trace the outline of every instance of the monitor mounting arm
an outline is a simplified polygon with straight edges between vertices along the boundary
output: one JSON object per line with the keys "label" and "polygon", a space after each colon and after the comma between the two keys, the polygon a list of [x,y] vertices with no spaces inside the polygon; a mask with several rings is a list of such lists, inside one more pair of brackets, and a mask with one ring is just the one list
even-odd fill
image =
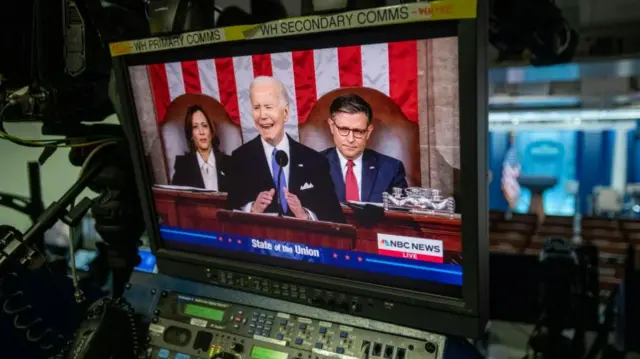
{"label": "monitor mounting arm", "polygon": [[[109,267],[113,272],[113,298],[121,297],[131,273],[140,260],[137,250],[144,228],[131,166],[128,151],[122,140],[109,144],[93,151],[94,156],[89,155],[78,180],[59,200],[54,202],[42,212],[29,229],[23,234],[14,229],[6,230],[4,235],[0,238],[0,278],[17,263],[27,264],[35,254],[33,246],[42,245],[38,241],[42,234],[59,220],[71,225],[75,225],[90,208],[96,221],[96,229],[104,241],[99,249],[107,255]],[[87,187],[101,195],[95,200],[84,199],[70,211],[66,210]]]}

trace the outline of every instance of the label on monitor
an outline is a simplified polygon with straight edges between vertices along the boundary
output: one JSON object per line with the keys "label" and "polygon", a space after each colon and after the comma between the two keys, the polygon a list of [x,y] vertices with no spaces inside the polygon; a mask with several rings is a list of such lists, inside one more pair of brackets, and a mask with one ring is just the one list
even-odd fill
{"label": "label on monitor", "polygon": [[330,357],[344,359],[358,359],[358,358],[351,356],[337,353],[321,349],[315,348],[313,348],[312,351],[314,353],[325,356],[326,357]]}
{"label": "label on monitor", "polygon": [[288,18],[255,25],[244,25],[189,32],[170,36],[156,37],[138,40],[110,43],[110,52],[113,57],[117,56],[199,46],[228,41],[249,40],[267,38],[277,38],[287,36],[372,27],[427,21],[476,18],[476,2],[471,1],[442,0],[433,3],[421,2],[376,8],[357,10],[328,15],[309,16],[296,18]]}
{"label": "label on monitor", "polygon": [[160,335],[161,335],[164,333],[165,327],[157,324],[150,324],[149,327],[149,332],[153,334]]}
{"label": "label on monitor", "polygon": [[191,318],[190,323],[192,325],[204,328],[208,327],[207,326],[207,321],[205,320],[200,319],[196,318]]}
{"label": "label on monitor", "polygon": [[443,263],[443,254],[444,250],[442,241],[433,239],[385,234],[379,233],[377,242],[378,248],[378,254],[386,256],[438,263]]}
{"label": "label on monitor", "polygon": [[339,329],[342,331],[351,332],[353,331],[353,328],[348,326],[340,325]]}
{"label": "label on monitor", "polygon": [[254,335],[253,339],[273,344],[282,346],[286,346],[287,344],[287,342],[286,341],[274,339],[267,337],[259,335]]}

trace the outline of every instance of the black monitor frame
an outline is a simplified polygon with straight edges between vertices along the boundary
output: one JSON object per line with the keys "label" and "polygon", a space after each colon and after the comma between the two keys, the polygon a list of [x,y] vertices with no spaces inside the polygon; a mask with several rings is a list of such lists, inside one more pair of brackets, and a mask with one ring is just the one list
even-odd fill
{"label": "black monitor frame", "polygon": [[[438,333],[468,337],[478,337],[483,333],[488,316],[488,240],[487,217],[488,208],[487,191],[487,135],[488,131],[486,50],[487,46],[487,6],[480,0],[477,9],[477,18],[468,20],[431,21],[364,29],[349,30],[339,36],[367,36],[374,39],[383,36],[384,41],[394,41],[391,32],[399,34],[414,34],[421,29],[444,29],[443,36],[450,32],[458,36],[460,121],[461,200],[458,204],[462,217],[463,285],[461,299],[446,297],[355,281],[252,263],[249,269],[246,262],[167,249],[161,244],[150,183],[150,175],[143,151],[133,96],[129,83],[128,65],[178,61],[185,49],[167,50],[157,53],[146,53],[114,57],[114,65],[120,102],[119,114],[131,147],[138,189],[152,249],[156,255],[159,272],[197,280],[203,277],[190,272],[194,266],[249,273],[276,280],[299,282],[322,289],[358,295],[364,298],[380,298],[393,305],[370,316],[374,319]],[[240,46],[248,53],[277,52],[284,47],[290,49],[311,39],[316,43],[326,46],[340,42],[337,34],[329,32],[274,39],[249,40],[211,45],[217,48]]]}

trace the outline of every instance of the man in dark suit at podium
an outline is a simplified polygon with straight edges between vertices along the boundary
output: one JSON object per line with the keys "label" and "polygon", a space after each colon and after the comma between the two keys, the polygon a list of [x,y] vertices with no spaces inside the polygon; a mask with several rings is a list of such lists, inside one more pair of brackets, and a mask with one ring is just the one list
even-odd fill
{"label": "man in dark suit at podium", "polygon": [[[296,218],[344,223],[345,218],[335,194],[327,160],[317,152],[297,142],[285,134],[285,122],[289,120],[289,99],[284,85],[278,80],[272,77],[261,76],[255,78],[250,85],[250,96],[254,123],[260,135],[233,151],[231,162],[231,173],[228,203],[229,209],[240,209],[246,212],[257,213],[279,213]],[[289,162],[280,169],[276,156],[277,151],[285,151]]]}
{"label": "man in dark suit at podium", "polygon": [[331,174],[338,199],[342,202],[351,201],[374,202],[382,202],[382,192],[392,192],[392,187],[407,188],[405,168],[401,161],[366,148],[368,140],[373,130],[373,115],[371,107],[363,98],[355,94],[344,94],[334,99],[330,106],[330,116],[328,123],[336,146],[322,152],[329,161]]}

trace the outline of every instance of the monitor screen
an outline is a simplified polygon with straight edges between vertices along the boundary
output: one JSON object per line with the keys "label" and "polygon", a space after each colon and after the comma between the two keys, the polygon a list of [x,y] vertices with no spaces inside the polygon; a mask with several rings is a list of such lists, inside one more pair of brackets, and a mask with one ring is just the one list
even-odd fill
{"label": "monitor screen", "polygon": [[460,162],[458,39],[454,33],[427,38],[423,31],[421,39],[412,34],[388,42],[379,37],[351,37],[344,46],[330,46],[300,41],[245,47],[235,44],[231,56],[201,47],[174,52],[170,58],[157,54],[138,63],[129,63],[128,72],[144,154],[149,168],[155,211],[163,248],[233,259],[458,298],[462,297],[463,265],[459,202]]}

